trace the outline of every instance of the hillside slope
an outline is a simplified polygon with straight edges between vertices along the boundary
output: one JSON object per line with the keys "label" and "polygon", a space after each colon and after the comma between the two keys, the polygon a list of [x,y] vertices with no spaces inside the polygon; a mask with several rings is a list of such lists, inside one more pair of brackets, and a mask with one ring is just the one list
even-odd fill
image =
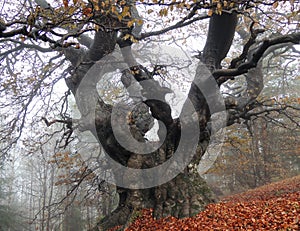
{"label": "hillside slope", "polygon": [[202,230],[300,230],[300,175],[286,180],[267,185],[239,194],[228,197],[216,204],[211,204],[207,206],[206,210],[191,218],[179,219],[173,217],[169,217],[158,220],[152,219],[152,210],[145,210],[136,213],[136,217],[132,218],[132,223],[125,231],[135,231],[140,230],[144,231],[179,230],[187,230],[191,231]]}

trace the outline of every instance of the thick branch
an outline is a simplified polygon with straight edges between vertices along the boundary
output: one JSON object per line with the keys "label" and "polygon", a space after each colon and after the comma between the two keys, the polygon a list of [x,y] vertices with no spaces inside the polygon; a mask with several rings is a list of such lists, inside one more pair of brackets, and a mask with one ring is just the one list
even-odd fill
{"label": "thick branch", "polygon": [[86,35],[82,34],[84,35],[79,36],[78,40],[80,43],[81,44],[89,48],[90,48],[93,43],[92,37],[91,39],[88,35]]}
{"label": "thick branch", "polygon": [[[132,46],[128,46],[121,49],[124,59],[130,68],[131,74],[140,85],[142,88],[142,95],[147,99],[143,101],[150,109],[153,117],[157,119],[162,121],[167,127],[171,125],[173,121],[171,114],[171,109],[165,100],[165,95],[172,92],[169,88],[161,87],[159,83],[155,81],[146,68],[141,65],[139,65],[132,54],[131,47]],[[127,80],[123,78],[123,84]],[[127,78],[131,77],[127,74]]]}
{"label": "thick branch", "polygon": [[266,30],[261,29],[253,30],[254,22],[253,22],[250,27],[251,35],[249,39],[246,44],[245,44],[241,55],[238,57],[232,60],[229,68],[233,68],[235,67],[244,60],[246,59],[250,48],[256,41],[258,34],[262,33]]}
{"label": "thick branch", "polygon": [[[201,57],[201,61],[198,66],[196,71],[196,75],[192,84],[189,94],[189,98],[192,102],[198,114],[202,118],[199,118],[199,125],[201,129],[205,129],[206,125],[209,120],[212,113],[215,113],[209,110],[209,105],[215,105],[214,111],[215,109],[217,112],[221,105],[219,96],[215,93],[219,92],[216,85],[212,79],[211,73],[207,69],[207,68],[211,71],[215,69],[220,67],[221,62],[226,56],[231,46],[235,31],[237,21],[237,17],[236,13],[224,13],[221,15],[213,15],[210,20],[208,34],[206,42],[203,53]],[[197,87],[200,86],[201,90]]]}
{"label": "thick branch", "polygon": [[89,54],[89,58],[94,61],[96,61],[100,59],[105,55],[110,53],[114,50],[117,40],[117,32],[115,31],[108,32],[104,31],[98,31],[95,35],[93,43],[90,48]]}
{"label": "thick branch", "polygon": [[237,14],[233,12],[232,14],[226,13],[221,14],[223,15],[218,15],[214,14],[211,18],[209,24],[209,29],[207,38],[205,46],[203,52],[201,60],[204,63],[208,66],[210,70],[219,69],[221,66],[221,62],[226,56],[231,46],[234,36],[236,26],[237,22]]}
{"label": "thick branch", "polygon": [[[237,76],[246,73],[252,68],[256,67],[259,61],[263,56],[269,47],[280,44],[287,43],[291,43],[298,44],[300,41],[300,32],[297,33],[280,36],[273,39],[265,40],[257,50],[253,54],[249,61],[244,63],[240,65],[236,68],[231,69],[217,70],[212,73],[215,78],[216,80],[217,78],[218,83],[221,84],[234,76]],[[223,77],[225,76],[229,78],[227,78]]]}

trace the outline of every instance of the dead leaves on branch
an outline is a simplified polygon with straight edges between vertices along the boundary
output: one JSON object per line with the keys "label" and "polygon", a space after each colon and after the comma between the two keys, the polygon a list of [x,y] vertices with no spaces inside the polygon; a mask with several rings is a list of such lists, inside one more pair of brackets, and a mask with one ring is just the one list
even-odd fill
{"label": "dead leaves on branch", "polygon": [[268,185],[234,196],[228,197],[218,204],[209,204],[204,211],[191,218],[179,219],[172,217],[156,220],[152,216],[152,210],[143,210],[142,215],[129,226],[125,231],[138,231],[136,230],[150,231],[154,230],[159,231],[166,230],[179,231],[187,230],[191,231],[204,230],[300,230],[300,176],[298,176],[284,181]]}
{"label": "dead leaves on branch", "polygon": [[82,162],[81,156],[79,153],[75,154],[73,154],[69,152],[58,152],[52,156],[51,160],[48,161],[49,164],[55,164],[59,173],[57,181],[55,182],[55,186],[64,185],[76,185],[84,179],[88,181],[92,181],[96,177],[94,173],[87,167],[83,161]]}
{"label": "dead leaves on branch", "polygon": [[[257,3],[254,1],[244,1],[216,0],[210,1],[188,0],[139,0],[134,2],[127,0],[62,0],[57,1],[47,8],[43,8],[39,5],[33,10],[25,15],[27,19],[22,24],[27,23],[27,28],[25,31],[20,29],[13,32],[20,37],[20,41],[25,42],[27,37],[37,40],[39,39],[43,41],[52,43],[54,48],[58,46],[65,47],[62,43],[52,39],[55,36],[61,37],[59,41],[65,40],[73,38],[75,39],[82,34],[90,31],[109,30],[127,30],[136,27],[140,27],[143,23],[145,28],[152,28],[151,21],[154,18],[164,18],[166,25],[170,27],[167,31],[172,30],[191,23],[195,20],[200,20],[215,14],[221,14],[224,12],[232,12],[238,10],[245,13],[250,14],[252,9],[262,5],[267,9],[267,7],[271,8],[275,11],[290,6],[291,10],[286,12],[285,17],[285,23],[290,23],[296,21],[299,12],[294,5],[296,1],[272,1],[272,4],[268,1]],[[57,28],[71,30],[73,33],[61,34],[54,30]],[[154,34],[149,33],[142,38],[165,33],[166,29]],[[67,46],[72,46],[76,48],[80,48],[78,43],[71,44],[67,43]],[[1,31],[6,30],[6,25],[1,22]],[[173,26],[168,23],[177,22]],[[255,18],[254,12],[250,18]],[[206,14],[200,14],[206,10]],[[6,34],[5,36],[11,36]]]}
{"label": "dead leaves on branch", "polygon": [[[178,9],[181,13],[183,9],[189,11],[192,7],[195,10],[206,9],[208,17],[214,15],[212,14],[217,14],[221,15],[223,11],[229,12],[243,8],[247,11],[247,9],[251,8],[256,7],[260,4],[268,6],[271,6],[274,10],[281,7],[287,3],[291,6],[291,10],[293,11],[295,2],[293,1],[285,1],[279,4],[280,1],[274,1],[257,3],[253,1],[248,1],[248,3],[244,1],[222,0],[205,1],[191,0],[140,0],[135,4],[139,5],[152,6],[156,5],[162,7],[158,9],[157,16],[160,17],[165,17],[169,15],[172,10]],[[61,0],[62,7],[65,11],[69,11],[74,8],[81,8],[83,15],[86,16],[91,17],[95,15],[95,12],[99,12],[102,14],[115,14],[121,22],[122,18],[130,17],[129,9],[132,5],[132,1],[127,0],[92,0],[88,1],[82,0],[73,0],[72,2],[69,0]],[[153,7],[147,11],[149,14],[155,11]]]}

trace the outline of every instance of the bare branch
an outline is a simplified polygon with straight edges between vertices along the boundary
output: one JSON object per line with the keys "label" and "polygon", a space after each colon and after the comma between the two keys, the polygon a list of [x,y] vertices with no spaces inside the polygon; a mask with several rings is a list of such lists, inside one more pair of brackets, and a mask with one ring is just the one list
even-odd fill
{"label": "bare branch", "polygon": [[173,25],[163,29],[156,31],[146,33],[142,33],[140,37],[137,37],[138,40],[141,40],[150,37],[160,35],[172,30],[184,27],[185,26],[189,25],[197,21],[209,18],[209,17],[206,13],[194,18],[192,17],[194,16],[196,11],[194,10],[192,11],[191,11],[189,15],[188,15],[178,22]]}
{"label": "bare branch", "polygon": [[251,58],[248,62],[243,63],[236,68],[230,69],[222,69],[216,70],[212,73],[215,78],[216,80],[217,78],[218,83],[221,84],[230,79],[234,76],[240,75],[246,73],[252,68],[256,67],[260,59],[261,59],[268,48],[278,44],[288,43],[292,43],[297,44],[300,42],[300,32],[292,34],[284,35],[277,37],[276,38],[263,41],[262,45],[254,52]]}

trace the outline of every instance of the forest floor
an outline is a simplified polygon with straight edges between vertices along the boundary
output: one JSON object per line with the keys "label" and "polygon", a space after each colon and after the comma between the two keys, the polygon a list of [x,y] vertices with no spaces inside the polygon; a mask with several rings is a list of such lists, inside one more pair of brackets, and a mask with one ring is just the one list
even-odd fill
{"label": "forest floor", "polygon": [[191,218],[179,219],[172,217],[156,220],[152,218],[152,210],[143,210],[125,231],[159,231],[166,230],[179,231],[214,230],[284,230],[300,230],[300,175],[282,181],[273,183],[251,190],[224,198],[219,202],[215,204],[209,204],[204,211]]}

